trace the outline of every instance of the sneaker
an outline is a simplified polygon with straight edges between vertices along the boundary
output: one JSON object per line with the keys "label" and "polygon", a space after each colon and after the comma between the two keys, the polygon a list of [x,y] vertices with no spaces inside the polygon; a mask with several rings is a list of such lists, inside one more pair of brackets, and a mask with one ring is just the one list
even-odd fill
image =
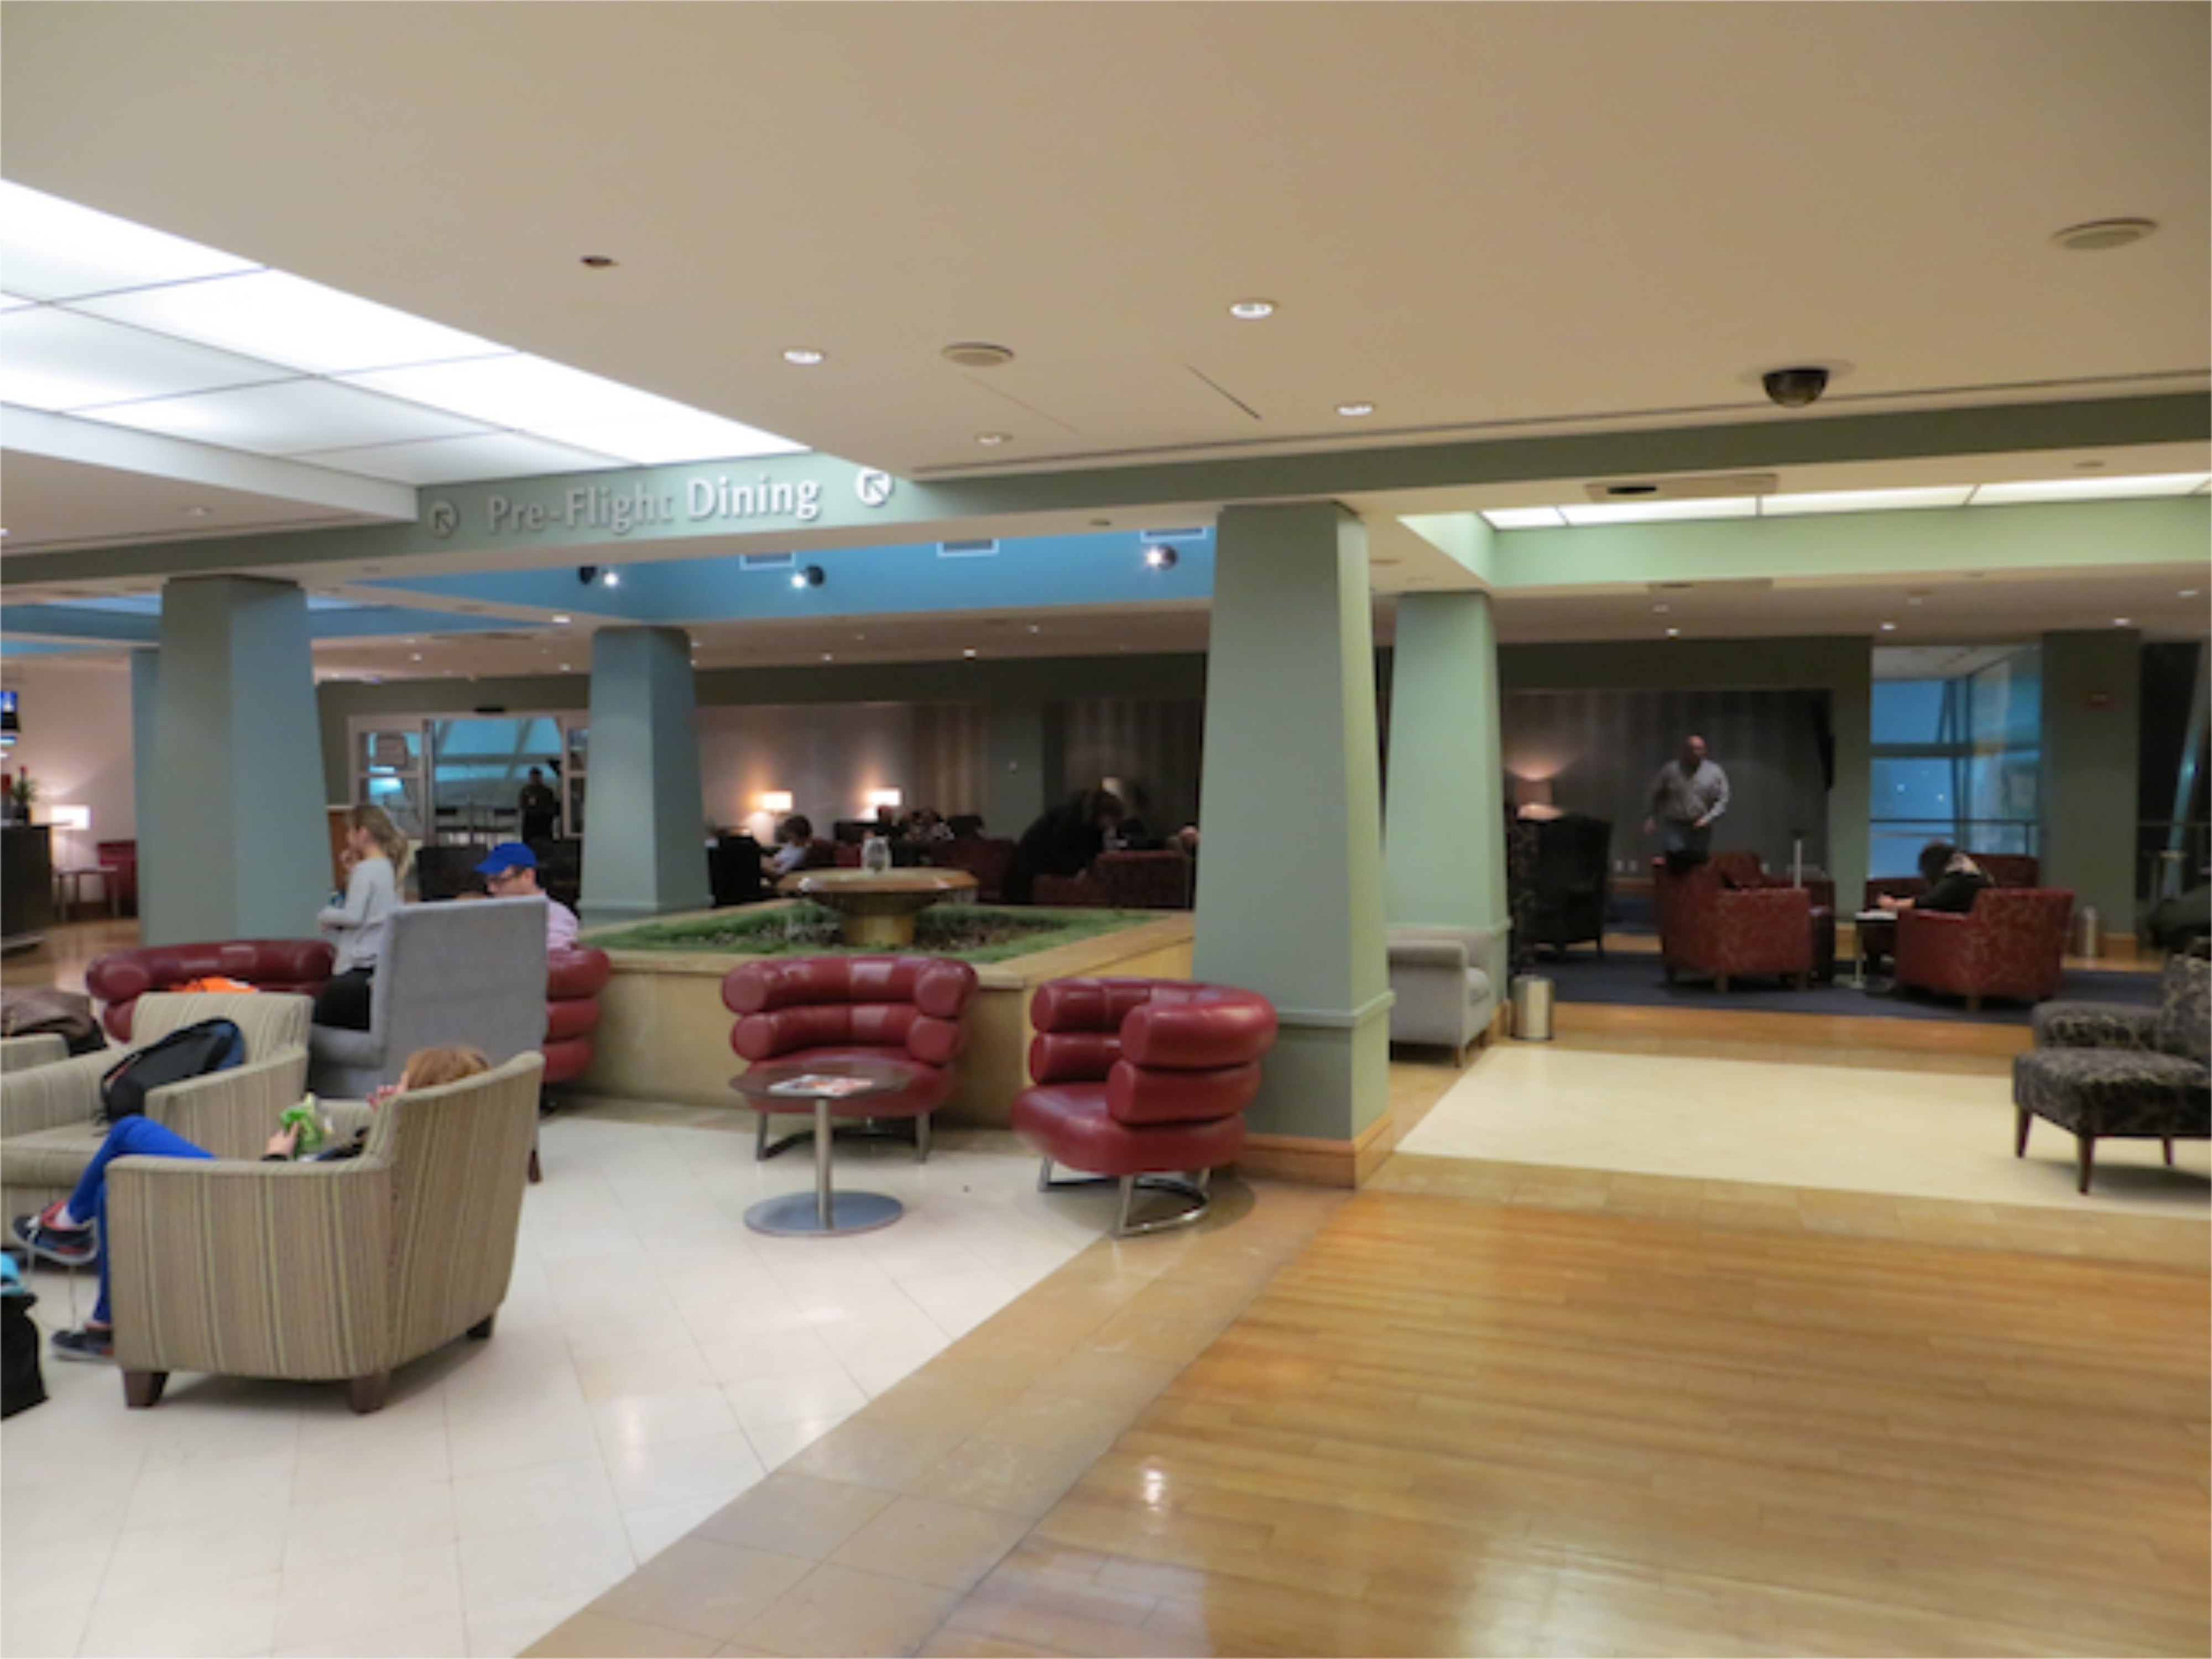
{"label": "sneaker", "polygon": [[36,1214],[15,1217],[10,1227],[14,1236],[33,1255],[64,1267],[84,1267],[96,1262],[100,1252],[91,1227],[64,1230],[50,1225],[48,1219],[59,1206],[56,1204]]}
{"label": "sneaker", "polygon": [[114,1353],[112,1328],[98,1328],[88,1325],[78,1329],[57,1331],[50,1337],[50,1346],[58,1359],[94,1362],[112,1360]]}

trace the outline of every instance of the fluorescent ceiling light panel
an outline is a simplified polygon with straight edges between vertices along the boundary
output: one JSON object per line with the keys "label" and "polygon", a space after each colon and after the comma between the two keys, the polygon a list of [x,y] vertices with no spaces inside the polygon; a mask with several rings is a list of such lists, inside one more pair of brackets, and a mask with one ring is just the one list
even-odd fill
{"label": "fluorescent ceiling light panel", "polygon": [[1512,509],[1496,509],[1485,511],[1480,514],[1496,531],[1565,527],[1566,523],[1559,508],[1551,506]]}
{"label": "fluorescent ceiling light panel", "polygon": [[569,426],[548,425],[541,429],[546,437],[611,455],[640,465],[755,458],[805,452],[805,447],[746,425],[702,412],[687,411],[660,418]]}
{"label": "fluorescent ceiling light panel", "polygon": [[1560,509],[1570,526],[1579,527],[1665,520],[1706,520],[1753,518],[1757,513],[1758,497],[1742,497],[1566,506]]}
{"label": "fluorescent ceiling light panel", "polygon": [[2061,479],[1980,485],[1974,493],[1972,505],[2018,504],[2064,501],[2179,496],[2192,493],[2208,482],[2204,473],[2124,477]]}
{"label": "fluorescent ceiling light panel", "polygon": [[310,374],[334,374],[505,354],[508,348],[280,271],[264,270],[242,275],[167,286],[83,301],[71,309],[262,359]]}
{"label": "fluorescent ceiling light panel", "polygon": [[619,459],[550,442],[522,433],[499,433],[482,436],[308,453],[294,459],[336,469],[415,485],[425,485],[602,470],[624,465]]}
{"label": "fluorescent ceiling light panel", "polygon": [[517,355],[409,368],[344,377],[352,383],[469,416],[492,425],[538,431],[561,427],[662,417],[690,412],[672,401],[530,355]]}
{"label": "fluorescent ceiling light panel", "polygon": [[1762,498],[1759,515],[1767,518],[1910,509],[1954,507],[1966,505],[1973,491],[1973,486],[1951,486],[1875,490],[1773,494]]}
{"label": "fluorescent ceiling light panel", "polygon": [[295,380],[276,384],[134,404],[102,411],[100,418],[111,423],[263,454],[284,455],[483,434],[479,424],[450,414],[369,392],[346,384],[315,380]]}
{"label": "fluorescent ceiling light panel", "polygon": [[44,307],[0,313],[0,401],[50,412],[64,412],[278,380],[283,373],[264,364],[108,322]]}
{"label": "fluorescent ceiling light panel", "polygon": [[0,181],[0,289],[38,300],[65,299],[257,270],[254,263],[15,184]]}

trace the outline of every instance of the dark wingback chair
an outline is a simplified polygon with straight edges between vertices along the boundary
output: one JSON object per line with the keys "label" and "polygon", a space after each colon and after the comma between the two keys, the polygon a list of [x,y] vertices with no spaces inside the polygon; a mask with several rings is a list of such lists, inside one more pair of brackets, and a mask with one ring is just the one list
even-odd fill
{"label": "dark wingback chair", "polygon": [[1603,935],[1610,894],[1610,822],[1580,813],[1568,813],[1554,820],[1516,822],[1511,833],[1526,839],[1528,857],[1518,863],[1526,869],[1528,890],[1513,906],[1519,946],[1547,945],[1561,951],[1572,944],[1592,942],[1603,958]]}

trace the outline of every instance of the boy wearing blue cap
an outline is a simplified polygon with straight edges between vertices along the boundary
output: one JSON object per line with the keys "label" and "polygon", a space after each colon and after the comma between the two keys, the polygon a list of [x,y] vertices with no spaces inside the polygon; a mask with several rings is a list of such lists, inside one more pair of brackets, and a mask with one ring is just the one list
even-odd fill
{"label": "boy wearing blue cap", "polygon": [[547,905],[547,946],[549,952],[576,948],[580,922],[574,912],[544,892],[539,883],[538,857],[528,845],[519,841],[499,843],[475,869],[484,878],[488,892],[495,897],[544,896]]}

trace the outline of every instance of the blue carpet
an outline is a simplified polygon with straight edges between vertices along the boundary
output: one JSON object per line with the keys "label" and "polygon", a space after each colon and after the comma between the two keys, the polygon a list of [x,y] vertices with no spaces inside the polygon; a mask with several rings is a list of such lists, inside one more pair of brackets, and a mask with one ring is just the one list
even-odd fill
{"label": "blue carpet", "polygon": [[[1562,958],[1540,952],[1533,971],[1554,981],[1559,1003],[1692,1007],[1754,1013],[1788,1013],[1875,1018],[1959,1020],[2026,1025],[2033,1015],[2028,1004],[1988,1002],[1978,1013],[1968,1013],[1963,1000],[1915,991],[1884,995],[1849,987],[1850,963],[1838,963],[1838,983],[1799,991],[1783,981],[1770,979],[1735,980],[1727,993],[1717,993],[1710,980],[1680,980],[1668,985],[1656,955],[1614,952],[1601,962],[1588,947],[1578,947]],[[2156,1006],[2160,976],[2154,973],[2069,971],[2057,994],[2058,999]]]}

